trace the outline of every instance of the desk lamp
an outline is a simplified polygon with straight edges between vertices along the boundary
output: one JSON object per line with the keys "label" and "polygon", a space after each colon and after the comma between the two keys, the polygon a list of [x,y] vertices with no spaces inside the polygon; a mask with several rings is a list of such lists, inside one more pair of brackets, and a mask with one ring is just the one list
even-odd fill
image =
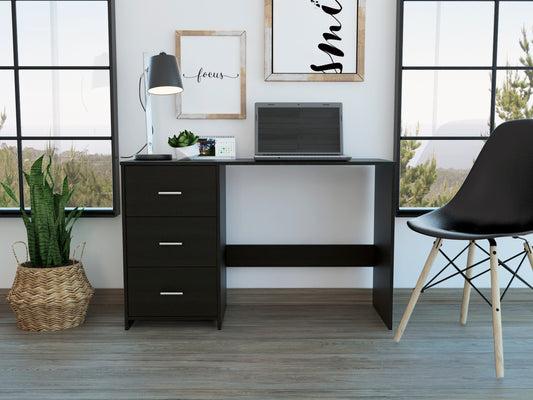
{"label": "desk lamp", "polygon": [[151,103],[151,95],[173,95],[183,91],[183,86],[178,66],[176,57],[162,52],[160,54],[151,57],[148,65],[143,74],[147,83],[145,92],[146,132],[146,138],[147,154],[134,154],[135,160],[169,160],[172,158],[171,154],[153,154],[153,133]]}

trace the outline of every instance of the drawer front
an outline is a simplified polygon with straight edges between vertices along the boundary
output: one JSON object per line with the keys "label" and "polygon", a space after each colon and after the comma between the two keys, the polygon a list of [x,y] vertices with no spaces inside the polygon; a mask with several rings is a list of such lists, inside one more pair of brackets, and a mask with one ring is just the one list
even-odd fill
{"label": "drawer front", "polygon": [[127,217],[126,222],[127,262],[129,267],[137,267],[208,266],[216,266],[216,230],[216,217],[171,217],[167,218],[157,217]]}
{"label": "drawer front", "polygon": [[216,166],[128,166],[124,168],[125,192],[125,211],[127,216],[216,216]]}
{"label": "drawer front", "polygon": [[217,316],[217,280],[215,268],[137,268],[128,270],[128,312],[130,317],[170,317]]}

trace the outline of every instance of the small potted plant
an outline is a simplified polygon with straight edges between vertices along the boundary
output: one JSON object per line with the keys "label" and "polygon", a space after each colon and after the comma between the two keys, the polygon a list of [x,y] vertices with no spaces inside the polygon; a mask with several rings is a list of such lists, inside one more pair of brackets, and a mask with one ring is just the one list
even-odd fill
{"label": "small potted plant", "polygon": [[15,314],[19,328],[31,331],[51,331],[75,327],[84,322],[88,305],[94,291],[85,274],[81,261],[84,245],[78,260],[74,251],[73,258],[69,259],[73,225],[84,210],[76,208],[67,213],[66,206],[74,191],[68,181],[68,177],[64,178],[61,193],[54,193],[54,182],[50,172],[52,160],[50,156],[48,166],[43,170],[43,155],[36,160],[31,167],[30,175],[24,172],[24,176],[29,187],[31,210],[31,215],[22,207],[13,191],[3,183],[0,183],[10,197],[19,205],[27,233],[28,246],[22,242],[26,248],[26,261],[21,263],[18,259],[14,249],[15,242],[12,247],[18,266],[13,285],[6,297]]}
{"label": "small potted plant", "polygon": [[176,160],[193,157],[199,155],[198,140],[200,138],[190,131],[184,130],[179,133],[179,136],[174,135],[174,136],[168,138],[168,142],[169,146],[173,148]]}

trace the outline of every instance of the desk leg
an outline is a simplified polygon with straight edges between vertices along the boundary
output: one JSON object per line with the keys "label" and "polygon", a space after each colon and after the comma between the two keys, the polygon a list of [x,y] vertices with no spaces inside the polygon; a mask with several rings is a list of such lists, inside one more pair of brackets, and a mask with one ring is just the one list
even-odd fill
{"label": "desk leg", "polygon": [[393,195],[394,187],[393,183],[395,170],[395,164],[383,164],[375,166],[375,191],[374,214],[374,232],[375,262],[373,274],[373,304],[375,308],[388,328],[392,330],[393,294],[393,272],[394,250],[394,210]]}

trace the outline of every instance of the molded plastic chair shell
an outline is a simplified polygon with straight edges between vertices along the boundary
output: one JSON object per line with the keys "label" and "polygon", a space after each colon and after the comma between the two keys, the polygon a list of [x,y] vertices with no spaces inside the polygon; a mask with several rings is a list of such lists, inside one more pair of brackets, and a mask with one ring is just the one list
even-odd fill
{"label": "molded plastic chair shell", "polygon": [[486,142],[465,181],[454,197],[442,207],[424,215],[408,221],[408,226],[417,232],[437,238],[474,240],[527,234],[533,232],[533,118],[505,122],[498,126]]}

